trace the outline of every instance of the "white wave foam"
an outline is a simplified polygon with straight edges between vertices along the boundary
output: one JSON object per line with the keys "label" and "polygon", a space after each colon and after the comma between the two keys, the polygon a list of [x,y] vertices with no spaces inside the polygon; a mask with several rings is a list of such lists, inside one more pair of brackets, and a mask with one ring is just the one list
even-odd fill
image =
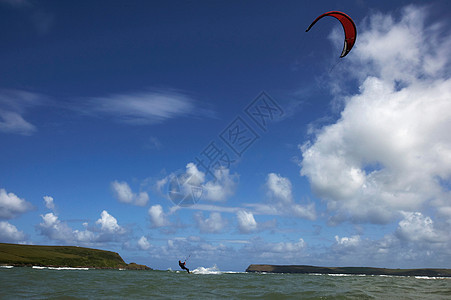
{"label": "white wave foam", "polygon": [[364,274],[326,274],[329,276],[343,277],[354,276],[367,276]]}
{"label": "white wave foam", "polygon": [[41,269],[58,270],[89,270],[89,268],[82,268],[66,267],[48,267],[36,266],[32,266],[33,269]]}
{"label": "white wave foam", "polygon": [[246,272],[238,271],[222,271],[222,273],[227,274],[246,274]]}
{"label": "white wave foam", "polygon": [[47,269],[54,270],[89,270],[89,268],[80,268],[64,267],[50,267]]}
{"label": "white wave foam", "polygon": [[191,271],[192,273],[197,274],[220,274],[224,273],[220,271],[216,265],[212,266],[214,267],[207,268],[203,267],[199,267],[194,270]]}
{"label": "white wave foam", "polygon": [[450,277],[437,277],[421,276],[415,276],[416,279],[451,279]]}

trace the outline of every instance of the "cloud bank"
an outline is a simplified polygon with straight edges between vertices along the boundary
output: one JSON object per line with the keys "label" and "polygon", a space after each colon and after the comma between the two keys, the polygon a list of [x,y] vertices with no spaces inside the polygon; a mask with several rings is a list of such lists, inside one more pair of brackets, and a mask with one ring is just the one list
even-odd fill
{"label": "cloud bank", "polygon": [[[451,177],[451,136],[448,131],[451,126],[451,82],[450,75],[451,41],[449,32],[444,32],[442,24],[438,23],[425,27],[426,9],[410,6],[403,10],[399,17],[377,14],[366,20],[356,45],[345,65],[343,72],[359,83],[359,91],[345,98],[344,108],[339,119],[333,124],[320,128],[311,141],[299,146],[302,152],[301,175],[307,177],[315,194],[326,201],[328,209],[332,214],[331,223],[344,222],[386,224],[402,216],[403,211],[426,212],[428,207],[433,207],[438,214],[450,221],[451,215],[450,189]],[[334,91],[339,94],[346,91],[336,90],[337,86],[333,81]]]}
{"label": "cloud bank", "polygon": [[98,243],[114,242],[120,240],[127,232],[123,227],[118,224],[117,219],[104,210],[102,211],[99,219],[94,223],[99,226],[89,227],[88,223],[83,224],[85,228],[84,230],[73,229],[65,222],[60,220],[58,216],[52,212],[46,214],[41,216],[42,222],[37,225],[37,229],[40,233],[42,235],[46,237],[50,240],[62,242],[69,244],[77,244],[90,245]]}

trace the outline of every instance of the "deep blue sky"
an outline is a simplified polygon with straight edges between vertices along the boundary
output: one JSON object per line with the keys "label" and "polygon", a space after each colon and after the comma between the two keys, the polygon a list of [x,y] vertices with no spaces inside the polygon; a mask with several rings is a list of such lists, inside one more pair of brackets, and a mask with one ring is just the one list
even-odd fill
{"label": "deep blue sky", "polygon": [[[191,255],[189,264],[192,268],[217,266],[222,270],[243,270],[251,263],[345,265],[391,267],[450,267],[450,216],[451,141],[446,129],[450,124],[450,4],[444,1],[79,1],[0,0],[0,242],[88,246],[120,252],[124,259],[162,269],[177,268],[177,260]],[[176,207],[167,192],[172,176],[191,176],[204,191],[196,206]],[[344,59],[339,59],[343,42],[342,28],[337,20],[325,17],[306,34],[305,29],[318,15],[331,10],[340,10],[354,18],[358,33],[355,47]],[[221,135],[240,116],[259,137],[239,158],[222,142]],[[244,110],[264,91],[282,109],[262,129],[253,122]],[[235,162],[220,171],[217,182],[196,162],[212,141]]]}

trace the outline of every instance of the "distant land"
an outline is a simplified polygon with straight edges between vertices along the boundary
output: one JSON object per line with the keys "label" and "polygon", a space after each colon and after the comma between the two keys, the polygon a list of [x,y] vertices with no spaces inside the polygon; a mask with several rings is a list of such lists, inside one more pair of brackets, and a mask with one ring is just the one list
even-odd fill
{"label": "distant land", "polygon": [[321,267],[305,265],[275,265],[251,264],[246,270],[246,272],[257,272],[280,273],[301,273],[308,274],[306,273],[327,274],[351,274],[356,275],[360,274],[369,275],[380,275],[403,276],[417,276],[440,277],[451,277],[451,269],[434,269],[430,268],[420,269],[392,269],[382,268],[360,267]]}
{"label": "distant land", "polygon": [[72,246],[50,246],[24,245],[0,243],[0,265],[19,266],[63,267],[84,268],[107,269],[149,270],[152,269],[146,266],[134,263],[126,264],[118,253],[102,250]]}

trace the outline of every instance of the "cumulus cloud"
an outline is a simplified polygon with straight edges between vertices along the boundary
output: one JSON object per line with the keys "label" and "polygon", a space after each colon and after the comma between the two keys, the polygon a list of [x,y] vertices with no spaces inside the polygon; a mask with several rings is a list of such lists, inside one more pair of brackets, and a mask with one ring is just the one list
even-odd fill
{"label": "cumulus cloud", "polygon": [[248,253],[254,261],[256,258],[263,259],[266,263],[285,264],[294,264],[301,263],[304,257],[308,255],[306,251],[307,249],[307,244],[303,238],[299,238],[296,242],[287,241],[272,243],[274,242],[268,242],[259,237],[250,240],[250,243],[244,245],[240,252],[243,253]]}
{"label": "cumulus cloud", "polygon": [[75,240],[73,230],[65,222],[61,222],[58,218],[54,213],[49,213],[41,215],[42,221],[38,226],[38,230],[39,228],[41,234],[47,237],[52,240],[71,242]]}
{"label": "cumulus cloud", "polygon": [[18,196],[13,193],[9,193],[4,189],[0,189],[0,219],[11,219],[32,209],[32,205],[28,202],[23,199],[19,198]]}
{"label": "cumulus cloud", "polygon": [[432,219],[418,212],[403,212],[403,218],[399,221],[397,229],[393,233],[389,233],[378,239],[373,239],[364,238],[360,235],[353,235],[349,237],[343,237],[335,236],[335,242],[327,248],[312,256],[312,260],[321,263],[356,266],[366,265],[371,266],[401,268],[416,266],[417,267],[425,266],[432,267],[449,267],[449,262],[451,242],[451,237],[449,233],[449,228],[440,228],[436,227]]}
{"label": "cumulus cloud", "polygon": [[161,205],[154,205],[149,208],[148,213],[150,217],[151,224],[155,227],[161,227],[169,225],[170,223],[168,219],[166,214],[165,214]]}
{"label": "cumulus cloud", "polygon": [[145,236],[142,236],[138,241],[138,247],[142,250],[148,250],[151,246],[151,245],[148,240]]}
{"label": "cumulus cloud", "polygon": [[451,179],[451,136],[448,131],[451,126],[451,80],[449,76],[451,49],[450,34],[443,31],[441,24],[424,25],[427,9],[410,6],[403,10],[399,19],[389,15],[377,14],[368,19],[359,35],[358,44],[352,52],[344,73],[352,75],[360,84],[359,92],[345,98],[345,105],[340,117],[335,123],[321,128],[317,131],[312,142],[304,143],[300,148],[302,152],[301,175],[308,178],[314,192],[327,202],[328,210],[333,213],[330,222],[336,223],[348,220],[359,223],[388,223],[400,215],[401,211],[419,211],[430,203],[441,213],[449,218],[450,196],[449,183]]}
{"label": "cumulus cloud", "polygon": [[42,221],[37,227],[41,234],[41,235],[45,236],[51,240],[60,241],[67,243],[75,243],[90,244],[114,241],[125,234],[126,230],[118,224],[117,220],[105,210],[102,212],[100,217],[95,223],[101,227],[90,228],[86,222],[82,225],[86,228],[83,230],[73,230],[66,222],[62,222],[57,215],[52,212],[44,215],[41,215]]}
{"label": "cumulus cloud", "polygon": [[111,215],[105,210],[103,210],[101,214],[101,218],[96,221],[96,224],[100,224],[101,228],[101,232],[102,231],[109,233],[117,233],[119,234],[124,233],[125,230],[120,226],[119,226],[116,218]]}
{"label": "cumulus cloud", "polygon": [[257,230],[258,225],[252,213],[242,210],[241,210],[237,212],[236,216],[237,218],[239,231],[242,233],[249,233],[254,231]]}
{"label": "cumulus cloud", "polygon": [[53,197],[49,196],[44,196],[43,198],[46,206],[47,208],[53,210],[55,208],[54,201]]}
{"label": "cumulus cloud", "polygon": [[217,202],[220,201],[225,201],[230,196],[234,194],[235,188],[237,184],[238,178],[238,174],[230,174],[229,169],[219,168],[214,171],[215,180],[208,181],[203,187],[205,192],[205,198],[208,200]]}
{"label": "cumulus cloud", "polygon": [[111,183],[111,187],[116,198],[119,202],[137,205],[138,206],[145,206],[149,200],[149,196],[148,196],[147,192],[140,192],[139,194],[133,193],[129,185],[125,182],[124,182],[115,181]]}
{"label": "cumulus cloud", "polygon": [[191,162],[186,165],[186,171],[179,173],[173,173],[157,182],[157,187],[161,192],[167,186],[168,197],[177,205],[184,206],[190,206],[197,203],[201,198],[208,201],[215,202],[224,202],[232,195],[233,195],[238,182],[238,174],[230,174],[229,169],[223,168],[219,168],[213,171],[214,177],[209,180],[205,173],[200,170],[196,164]]}
{"label": "cumulus cloud", "polygon": [[310,220],[316,220],[316,215],[315,206],[313,202],[306,205],[301,205],[295,202],[293,198],[291,181],[287,178],[275,173],[269,173],[265,185],[267,195],[269,200],[267,204],[248,205],[254,207],[257,213],[280,215],[280,214],[293,216]]}
{"label": "cumulus cloud", "polygon": [[25,235],[23,231],[19,231],[16,227],[8,222],[4,221],[0,221],[0,242],[7,243],[19,243],[24,241],[25,239]]}
{"label": "cumulus cloud", "polygon": [[198,227],[202,233],[218,233],[222,231],[227,224],[226,220],[222,218],[221,214],[217,212],[212,212],[209,217],[204,219],[202,212],[197,212],[194,216],[196,222]]}
{"label": "cumulus cloud", "polygon": [[399,225],[396,231],[396,235],[402,240],[416,242],[421,242],[432,243],[443,242],[447,241],[451,242],[451,237],[449,232],[441,232],[435,228],[433,220],[429,217],[425,216],[419,212],[403,212],[404,219],[399,222]]}
{"label": "cumulus cloud", "polygon": [[335,237],[336,244],[341,247],[355,247],[359,245],[360,241],[360,236],[356,235],[349,237],[344,237],[340,238],[337,234]]}

